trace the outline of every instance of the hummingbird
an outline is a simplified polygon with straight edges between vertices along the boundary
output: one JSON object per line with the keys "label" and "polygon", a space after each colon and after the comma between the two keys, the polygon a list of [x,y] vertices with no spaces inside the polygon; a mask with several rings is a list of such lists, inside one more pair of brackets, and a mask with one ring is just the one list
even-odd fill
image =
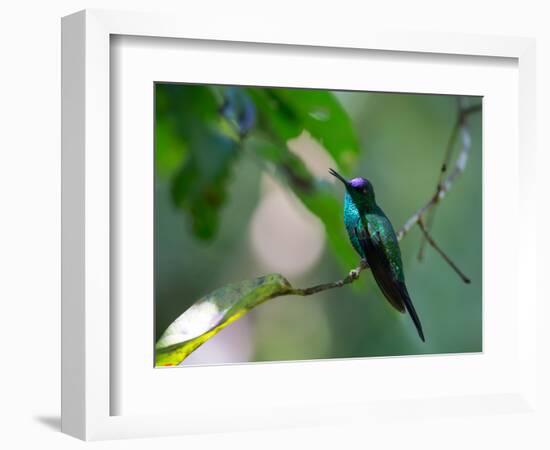
{"label": "hummingbird", "polygon": [[[361,258],[361,266],[369,267],[378,286],[391,305],[403,314],[406,310],[411,317],[421,340],[425,341],[421,323],[406,287],[400,248],[395,231],[390,221],[381,208],[377,205],[373,187],[369,180],[359,177],[347,180],[332,168],[328,171],[345,185],[344,206],[344,224],[352,245]],[[354,270],[351,276],[358,275]]]}

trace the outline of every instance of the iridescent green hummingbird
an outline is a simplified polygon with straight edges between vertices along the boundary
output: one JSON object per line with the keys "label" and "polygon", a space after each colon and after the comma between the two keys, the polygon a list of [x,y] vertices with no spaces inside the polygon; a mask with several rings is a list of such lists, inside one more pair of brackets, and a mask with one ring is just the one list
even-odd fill
{"label": "iridescent green hummingbird", "polygon": [[372,185],[367,179],[360,177],[347,180],[333,169],[329,169],[329,173],[339,179],[345,185],[344,208],[344,223],[352,245],[361,258],[361,264],[370,268],[376,282],[383,294],[393,307],[403,313],[407,311],[410,315],[421,339],[425,340],[421,324],[406,287],[400,250],[396,234],[391,223],[381,208],[377,205]]}

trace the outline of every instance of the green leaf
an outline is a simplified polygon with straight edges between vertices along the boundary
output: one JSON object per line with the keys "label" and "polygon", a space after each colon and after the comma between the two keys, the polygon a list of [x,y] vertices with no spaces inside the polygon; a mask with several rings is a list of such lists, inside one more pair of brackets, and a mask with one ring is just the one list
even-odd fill
{"label": "green leaf", "polygon": [[202,344],[228,325],[241,317],[254,307],[272,298],[290,293],[292,288],[288,281],[282,276],[278,274],[272,274],[261,277],[231,284],[216,290],[199,300],[175,320],[166,330],[156,344],[156,366],[168,366],[177,365]]}
{"label": "green leaf", "polygon": [[269,93],[268,89],[262,88],[248,88],[248,93],[255,103],[258,111],[260,127],[279,140],[285,143],[290,139],[298,136],[304,128],[299,117],[285,104],[280,101]]}
{"label": "green leaf", "polygon": [[351,119],[338,100],[330,91],[306,89],[274,88],[248,88],[251,97],[255,100],[259,113],[262,127],[279,138],[284,143],[300,134],[303,130],[307,130],[328,152],[344,172],[349,172],[359,153],[359,143]]}

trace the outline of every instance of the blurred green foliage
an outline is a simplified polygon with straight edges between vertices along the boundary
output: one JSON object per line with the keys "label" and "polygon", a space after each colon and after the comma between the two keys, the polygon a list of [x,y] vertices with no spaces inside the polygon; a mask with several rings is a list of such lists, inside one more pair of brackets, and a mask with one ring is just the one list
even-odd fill
{"label": "blurred green foliage", "polygon": [[[244,88],[194,85],[156,84],[156,162],[159,172],[171,178],[171,190],[174,203],[189,215],[192,231],[197,239],[212,240],[218,232],[220,209],[227,199],[227,183],[233,166],[246,146],[263,165],[270,165],[282,181],[291,188],[309,210],[318,216],[325,225],[329,242],[344,265],[349,266],[355,264],[355,256],[345,241],[340,219],[340,204],[325,184],[319,183],[297,156],[288,150],[287,141],[297,137],[305,130],[315,137],[331,155],[339,169],[348,174],[359,153],[358,140],[350,117],[333,94],[329,91],[276,88]],[[173,154],[179,141],[182,151],[179,157]]]}
{"label": "blurred green foliage", "polygon": [[[349,176],[365,176],[373,182],[379,202],[397,228],[433,194],[444,152],[456,116],[456,96],[344,92],[301,89],[213,86],[158,83],[155,87],[156,106],[155,129],[156,182],[155,187],[155,324],[157,340],[170,323],[198,299],[221,285],[265,275],[252,254],[246,231],[259,199],[260,177],[269,172],[324,224],[328,249],[314,268],[291,283],[301,287],[342,278],[359,261],[346,237],[342,219],[341,189],[316,177],[300,157],[289,149],[288,141],[307,131],[333,159],[336,169]],[[406,319],[387,306],[367,271],[355,288],[333,289],[308,298],[282,297],[251,312],[253,361],[481,351],[482,316],[481,199],[481,114],[469,118],[473,144],[468,168],[439,208],[432,233],[438,242],[474,281],[467,287],[429,247],[423,264],[416,261],[420,235],[415,229],[401,244],[408,285],[426,330],[427,343],[422,346]],[[467,96],[466,101],[474,105],[482,100]],[[222,339],[230,327],[211,340]]]}

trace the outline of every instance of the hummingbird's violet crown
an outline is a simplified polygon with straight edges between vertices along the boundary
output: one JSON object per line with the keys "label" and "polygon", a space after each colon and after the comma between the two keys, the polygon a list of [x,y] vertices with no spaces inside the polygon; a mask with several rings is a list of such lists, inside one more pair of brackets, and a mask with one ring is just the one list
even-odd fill
{"label": "hummingbird's violet crown", "polygon": [[361,177],[356,177],[358,178],[354,178],[349,182],[350,186],[356,189],[360,189],[362,188],[369,187],[370,186],[370,182],[366,179]]}
{"label": "hummingbird's violet crown", "polygon": [[372,186],[370,182],[366,179],[362,177],[357,177],[352,179],[348,181],[341,175],[333,169],[329,169],[329,173],[337,178],[345,184],[348,189],[350,188],[354,190],[359,191],[368,192],[366,191],[372,192]]}

